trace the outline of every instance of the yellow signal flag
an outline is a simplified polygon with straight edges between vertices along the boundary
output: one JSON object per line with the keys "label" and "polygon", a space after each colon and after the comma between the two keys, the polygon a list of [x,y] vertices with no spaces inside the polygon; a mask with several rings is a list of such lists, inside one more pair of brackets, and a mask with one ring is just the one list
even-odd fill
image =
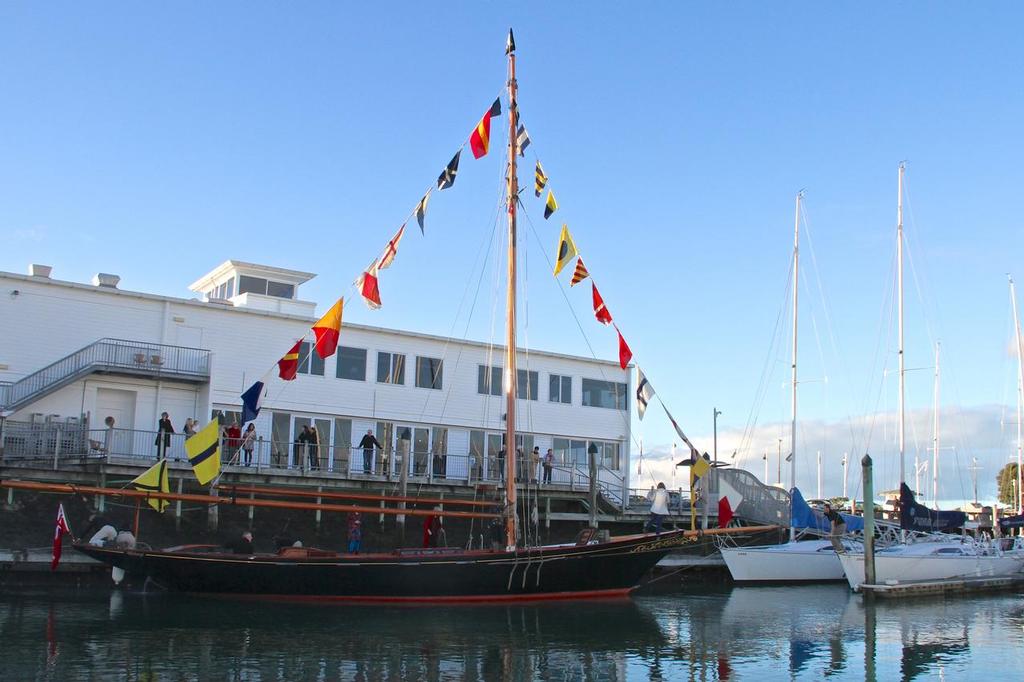
{"label": "yellow signal flag", "polygon": [[[150,492],[169,493],[169,477],[166,458],[162,458],[146,471],[130,482],[137,490]],[[162,513],[170,503],[165,499],[147,499],[147,503],[155,510]]]}
{"label": "yellow signal flag", "polygon": [[184,442],[189,461],[200,484],[205,485],[220,473],[221,465],[221,454],[219,444],[219,423],[215,418],[201,430]]}
{"label": "yellow signal flag", "polygon": [[557,210],[558,206],[557,202],[551,190],[549,188],[547,195],[544,212],[544,218],[547,219]]}
{"label": "yellow signal flag", "polygon": [[691,475],[691,487],[695,481],[705,476],[711,468],[709,462],[702,457],[694,453],[694,461],[691,465],[690,471]]}
{"label": "yellow signal flag", "polygon": [[557,250],[556,261],[554,268],[554,276],[558,276],[562,269],[574,258],[579,255],[576,246],[566,224],[563,224],[560,236]]}

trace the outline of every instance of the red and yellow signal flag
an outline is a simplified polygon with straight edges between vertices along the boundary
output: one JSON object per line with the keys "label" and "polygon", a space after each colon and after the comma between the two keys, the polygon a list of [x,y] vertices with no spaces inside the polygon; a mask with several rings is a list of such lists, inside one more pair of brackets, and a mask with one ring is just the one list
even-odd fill
{"label": "red and yellow signal flag", "polygon": [[581,258],[578,258],[573,276],[570,283],[570,286],[574,286],[578,284],[588,277],[589,273],[586,268]]}
{"label": "red and yellow signal flag", "polygon": [[313,325],[312,330],[315,335],[315,346],[317,354],[323,359],[332,356],[336,351],[339,339],[343,312],[344,298],[339,298],[337,302]]}
{"label": "red and yellow signal flag", "polygon": [[296,378],[299,361],[299,356],[302,340],[298,340],[295,344],[278,362],[279,372],[279,377],[286,381],[290,381]]}
{"label": "red and yellow signal flag", "polygon": [[478,159],[487,154],[489,149],[490,137],[490,121],[492,117],[500,116],[501,112],[500,99],[496,99],[477,125],[470,137],[470,144],[472,152],[475,158]]}

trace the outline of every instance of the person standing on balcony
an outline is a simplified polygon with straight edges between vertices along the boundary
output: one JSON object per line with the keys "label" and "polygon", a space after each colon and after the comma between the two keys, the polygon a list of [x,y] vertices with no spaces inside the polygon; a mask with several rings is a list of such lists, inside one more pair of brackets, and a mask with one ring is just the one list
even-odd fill
{"label": "person standing on balcony", "polygon": [[254,447],[255,447],[256,435],[255,425],[250,422],[242,438],[242,449],[244,453],[244,466],[251,466]]}
{"label": "person standing on balcony", "polygon": [[543,475],[542,484],[552,484],[552,473],[554,460],[553,449],[549,448],[543,460]]}
{"label": "person standing on balcony", "polygon": [[157,447],[157,460],[165,458],[167,450],[171,444],[171,440],[170,436],[175,433],[174,429],[167,412],[162,412],[161,417],[158,423],[158,431],[155,443]]}
{"label": "person standing on balcony", "polygon": [[318,431],[315,425],[310,427],[308,447],[309,465],[311,470],[318,470],[320,465],[319,454],[319,444],[320,440]]}
{"label": "person standing on balcony", "polygon": [[535,446],[530,454],[529,465],[529,474],[528,479],[530,483],[537,483],[537,477],[538,469],[541,459],[539,446]]}
{"label": "person standing on balcony", "polygon": [[223,433],[225,445],[227,449],[228,457],[228,462],[234,462],[241,444],[241,430],[237,421],[233,421],[231,425],[225,428]]}
{"label": "person standing on balcony", "polygon": [[190,438],[195,435],[196,431],[196,423],[191,417],[187,418],[183,428],[183,432],[187,441]]}
{"label": "person standing on balcony", "polygon": [[359,446],[363,451],[363,470],[364,474],[370,474],[372,469],[373,452],[374,448],[383,449],[380,443],[375,437],[372,429],[368,429],[366,433],[360,441]]}

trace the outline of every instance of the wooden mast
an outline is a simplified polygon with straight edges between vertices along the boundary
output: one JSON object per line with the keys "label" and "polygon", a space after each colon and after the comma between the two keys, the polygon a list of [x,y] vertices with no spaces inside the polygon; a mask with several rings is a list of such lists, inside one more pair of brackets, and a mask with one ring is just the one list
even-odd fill
{"label": "wooden mast", "polygon": [[505,371],[506,396],[505,463],[506,468],[505,475],[507,514],[506,520],[507,548],[514,549],[517,543],[516,522],[517,494],[515,475],[517,469],[515,427],[517,380],[516,349],[516,284],[517,280],[516,253],[517,230],[516,215],[518,192],[517,169],[517,147],[516,124],[517,114],[514,42],[510,28],[507,46],[509,113],[507,193],[508,207],[508,257],[506,323],[507,329]]}

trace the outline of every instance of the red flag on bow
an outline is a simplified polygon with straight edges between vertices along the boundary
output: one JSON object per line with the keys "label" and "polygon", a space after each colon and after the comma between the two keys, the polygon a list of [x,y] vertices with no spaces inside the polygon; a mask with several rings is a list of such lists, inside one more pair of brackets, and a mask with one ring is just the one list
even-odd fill
{"label": "red flag on bow", "polygon": [[378,261],[375,260],[366,271],[363,272],[357,280],[355,284],[368,308],[373,309],[378,309],[382,305],[379,292],[378,279]]}
{"label": "red flag on bow", "polygon": [[597,289],[595,284],[592,283],[593,306],[596,319],[603,324],[608,325],[612,324],[612,318],[604,302]]}
{"label": "red flag on bow", "polygon": [[51,570],[55,571],[60,561],[62,553],[62,538],[65,533],[70,535],[71,532],[67,523],[62,504],[60,504],[58,508],[54,538],[53,540]]}
{"label": "red flag on bow", "polygon": [[621,333],[616,326],[617,335],[618,333],[620,367],[625,370],[629,362],[632,358],[632,353]]}

